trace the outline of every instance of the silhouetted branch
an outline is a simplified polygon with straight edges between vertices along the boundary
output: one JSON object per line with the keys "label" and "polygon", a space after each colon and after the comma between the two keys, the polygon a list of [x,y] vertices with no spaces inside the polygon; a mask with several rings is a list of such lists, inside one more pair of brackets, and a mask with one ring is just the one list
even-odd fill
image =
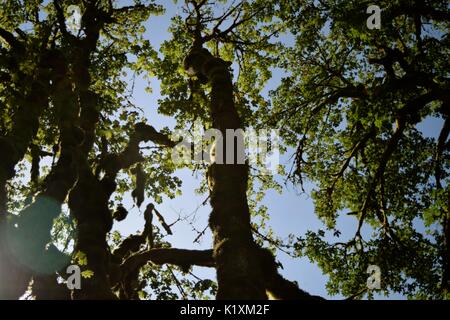
{"label": "silhouetted branch", "polygon": [[130,257],[121,265],[121,269],[128,272],[138,269],[142,267],[149,262],[160,265],[167,264],[172,264],[184,267],[193,265],[207,267],[214,267],[215,265],[212,255],[213,251],[211,250],[193,250],[169,248],[157,248],[135,254]]}

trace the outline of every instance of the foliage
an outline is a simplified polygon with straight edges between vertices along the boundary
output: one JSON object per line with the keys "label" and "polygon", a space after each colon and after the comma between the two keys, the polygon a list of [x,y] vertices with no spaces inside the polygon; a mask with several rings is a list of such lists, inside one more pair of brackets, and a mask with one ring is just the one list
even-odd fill
{"label": "foliage", "polygon": [[[117,277],[113,294],[140,299],[209,299],[218,292],[214,280],[197,278],[191,264],[131,263],[154,249],[174,249],[153,221],[153,211],[168,234],[171,229],[151,203],[143,213],[147,222],[140,233],[126,237],[111,231],[114,210],[121,208],[127,213],[122,203],[132,195],[138,210],[145,201],[157,204],[180,195],[182,183],[176,171],[183,168],[200,173],[203,181],[198,193],[208,193],[206,167],[194,162],[178,166],[171,161],[172,134],[176,128],[190,131],[198,120],[205,130],[212,127],[210,108],[211,85],[200,76],[189,77],[183,62],[201,32],[205,46],[214,57],[226,61],[233,78],[234,101],[244,128],[279,129],[283,139],[280,152],[295,155],[290,173],[281,165],[278,174],[296,184],[312,185],[315,210],[326,229],[291,235],[287,242],[280,240],[270,227],[270,211],[263,201],[267,190],[283,191],[281,179],[263,174],[258,168],[250,168],[247,194],[253,233],[259,245],[267,245],[272,252],[281,250],[295,257],[307,257],[329,276],[328,294],[360,297],[365,292],[367,266],[374,263],[383,271],[381,294],[400,293],[412,298],[448,298],[450,287],[449,141],[449,14],[447,1],[377,1],[382,10],[382,28],[374,31],[366,27],[368,1],[313,0],[187,1],[179,4],[181,11],[172,18],[169,38],[155,51],[145,31],[153,16],[163,14],[165,8],[152,0],[135,0],[122,7],[120,1],[34,1],[7,0],[0,10],[0,236],[11,230],[22,241],[32,229],[37,240],[31,245],[18,248],[45,260],[53,249],[60,262],[68,257],[83,267],[82,277],[94,284],[101,275],[92,269],[92,253],[78,249],[86,235],[104,237],[92,242],[104,249],[93,252],[104,258],[103,265],[111,269],[105,279]],[[161,81],[158,113],[174,118],[175,126],[158,131],[149,125],[143,109],[133,103],[134,81],[142,79],[156,78]],[[84,11],[80,33],[71,35],[64,26],[64,11],[74,3]],[[36,262],[40,269],[33,274],[22,270],[23,282],[46,275],[61,276],[62,264],[50,266]],[[343,240],[336,224],[346,214],[358,219],[354,237]],[[431,118],[443,124],[437,137],[426,136],[419,125]],[[66,189],[59,202],[54,199],[42,209],[46,194]],[[275,72],[285,76],[267,96],[267,90]]]}
{"label": "foliage", "polygon": [[[298,1],[294,3],[282,1],[282,18],[289,21],[289,29],[295,40],[293,46],[285,48],[279,66],[288,74],[277,89],[272,92],[273,106],[260,109],[261,122],[281,127],[285,143],[295,148],[295,163],[289,176],[295,183],[312,182],[315,211],[330,231],[336,231],[336,222],[341,215],[351,215],[358,219],[358,227],[354,237],[344,241],[332,236],[326,238],[319,232],[310,232],[303,237],[298,237],[297,254],[317,262],[323,271],[331,277],[328,286],[330,294],[351,295],[364,289],[367,264],[379,265],[383,273],[381,292],[398,292],[413,298],[444,298],[449,286],[442,279],[446,263],[445,251],[449,244],[443,229],[448,225],[449,165],[448,135],[449,109],[448,48],[448,4],[444,1],[425,2],[393,1],[380,1],[376,4],[381,8],[382,25],[380,30],[366,28],[366,9],[370,3],[366,1]],[[440,135],[433,137],[426,136],[419,128],[421,122],[435,118],[440,119],[443,125]],[[367,224],[371,231],[363,232],[362,227]]]}

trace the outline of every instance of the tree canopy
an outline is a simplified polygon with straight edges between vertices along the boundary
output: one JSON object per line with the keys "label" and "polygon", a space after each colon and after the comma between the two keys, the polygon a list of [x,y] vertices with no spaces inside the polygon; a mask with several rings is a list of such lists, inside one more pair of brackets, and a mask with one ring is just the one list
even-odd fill
{"label": "tree canopy", "polygon": [[[367,27],[369,1],[303,0],[181,1],[168,31],[172,35],[157,48],[152,45],[151,17],[164,14],[164,1],[61,0],[43,1],[6,0],[0,10],[0,298],[67,299],[212,299],[321,299],[302,290],[302,286],[281,276],[276,254],[281,250],[296,258],[308,258],[328,276],[327,292],[353,298],[394,293],[417,299],[448,299],[450,287],[449,94],[449,10],[447,1],[377,1],[381,14],[380,29]],[[227,129],[279,130],[280,152],[291,160],[278,166],[275,174],[266,174],[263,162],[228,163],[196,161],[195,134],[186,147],[194,160],[176,163],[172,154],[180,142],[180,132],[192,134],[199,125],[202,130],[215,129],[224,136],[224,146],[236,139],[226,135]],[[207,250],[173,247],[165,236],[173,230],[157,207],[165,200],[181,196],[180,168],[198,174],[203,184],[197,192],[206,195],[211,207],[208,227],[212,233],[212,247]],[[312,196],[316,216],[324,223],[321,230],[291,235],[286,242],[273,233],[270,222],[271,212],[261,201],[268,190],[283,191],[288,184]],[[133,104],[134,77],[159,80],[161,98],[157,107]],[[112,230],[114,223],[128,218],[124,202],[130,196],[138,209],[142,207],[145,223],[139,233],[124,237]],[[342,239],[337,222],[343,215],[354,217],[357,226],[351,239]],[[158,131],[143,110],[152,107],[175,123]],[[384,271],[380,289],[367,289],[367,268],[372,264]],[[81,267],[82,289],[69,288],[67,269],[71,264]],[[193,274],[192,265],[216,269],[216,279],[202,279]],[[441,126],[436,137],[428,135],[419,125],[430,119]],[[80,14],[78,29],[68,21],[75,5]],[[280,81],[274,81],[274,74],[282,74]]]}

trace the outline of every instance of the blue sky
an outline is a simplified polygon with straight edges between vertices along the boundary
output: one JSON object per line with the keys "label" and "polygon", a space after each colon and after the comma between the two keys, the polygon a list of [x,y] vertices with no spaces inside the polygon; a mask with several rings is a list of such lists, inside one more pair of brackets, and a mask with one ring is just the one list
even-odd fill
{"label": "blue sky", "polygon": [[[267,206],[271,218],[270,224],[278,236],[285,238],[292,233],[296,235],[304,235],[307,230],[316,230],[324,227],[314,213],[314,207],[308,191],[312,185],[306,184],[306,194],[301,194],[296,186],[290,185],[286,186],[281,195],[273,191],[269,191],[263,203]],[[208,195],[195,195],[194,190],[199,187],[201,177],[197,178],[188,170],[180,170],[178,176],[183,180],[182,195],[172,200],[166,199],[157,208],[165,217],[168,223],[175,221],[179,215],[185,216],[195,212],[195,227],[201,231],[207,225],[207,221],[210,211],[209,205],[201,206]],[[301,288],[313,294],[319,295],[330,298],[327,294],[325,286],[327,279],[318,267],[310,263],[306,258],[294,259],[279,251],[278,258],[285,268],[280,272],[289,279],[298,281]],[[157,113],[159,94],[159,82],[155,79],[150,79],[152,94],[145,91],[148,81],[141,78],[136,78],[133,99],[136,105],[142,108],[150,124],[159,129],[165,126],[173,127],[174,121],[168,117],[162,116]],[[166,13],[161,16],[153,17],[146,23],[147,30],[145,36],[157,50],[162,42],[171,36],[167,30],[170,24],[170,17],[180,11],[173,1],[159,1],[166,9]],[[174,235],[166,238],[175,247],[183,248],[202,249],[210,248],[212,242],[209,230],[202,238],[200,244],[192,243],[198,234],[186,222],[180,222],[173,226]],[[144,222],[143,217],[137,209],[133,209],[126,220],[115,224],[114,229],[120,231],[123,236],[143,229]],[[344,216],[338,219],[337,226],[342,232],[342,239],[353,237],[358,223],[354,217]],[[436,136],[440,129],[440,121],[435,119],[428,119],[419,125],[420,129],[429,136]],[[205,268],[195,268],[194,272],[197,276],[215,278],[214,270]],[[267,89],[274,89],[284,75],[279,71],[275,71]],[[128,196],[124,207],[133,208],[131,200]],[[288,157],[284,155],[280,163],[285,164],[289,163]],[[119,1],[118,6],[127,5],[131,1]],[[400,295],[392,295],[391,298],[400,299]],[[333,299],[341,299],[341,296],[334,296]],[[375,298],[386,298],[380,295]]]}

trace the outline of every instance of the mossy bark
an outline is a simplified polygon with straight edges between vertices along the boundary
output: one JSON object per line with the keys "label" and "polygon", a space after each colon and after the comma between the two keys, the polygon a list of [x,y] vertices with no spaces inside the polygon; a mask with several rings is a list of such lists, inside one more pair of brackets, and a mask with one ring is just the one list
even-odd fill
{"label": "mossy bark", "polygon": [[[259,249],[253,241],[250,222],[250,213],[247,200],[248,165],[244,164],[224,164],[212,163],[208,169],[208,179],[212,189],[210,195],[212,210],[209,221],[209,225],[213,233],[214,241],[214,258],[216,263],[218,284],[217,299],[267,299],[261,266],[259,259]],[[198,76],[205,77],[212,87],[211,93],[210,110],[213,127],[221,131],[224,139],[223,147],[227,145],[226,129],[241,129],[242,125],[234,103],[232,77],[228,68],[229,64],[223,60],[212,56],[209,51],[203,48],[194,48],[185,59],[185,69]],[[227,150],[223,150],[225,155]]]}

